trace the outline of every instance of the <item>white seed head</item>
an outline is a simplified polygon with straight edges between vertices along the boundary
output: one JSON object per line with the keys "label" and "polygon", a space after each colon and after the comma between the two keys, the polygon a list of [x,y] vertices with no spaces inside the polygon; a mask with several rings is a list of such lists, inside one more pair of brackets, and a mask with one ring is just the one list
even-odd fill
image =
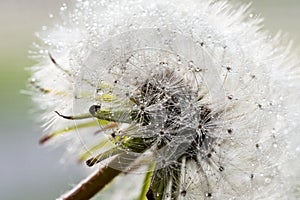
{"label": "white seed head", "polygon": [[[293,144],[297,129],[299,117],[299,60],[291,52],[291,46],[282,45],[284,37],[279,34],[271,38],[266,31],[262,31],[261,19],[249,14],[248,6],[234,7],[226,2],[209,0],[165,1],[128,0],[108,1],[87,1],[77,0],[72,12],[66,5],[61,6],[62,20],[52,28],[48,27],[38,34],[41,39],[35,54],[40,63],[32,68],[32,79],[31,84],[36,91],[32,98],[43,111],[42,119],[47,134],[40,142],[56,137],[71,139],[70,148],[73,154],[80,153],[80,159],[92,165],[118,155],[128,158],[128,163],[115,164],[111,167],[128,172],[137,172],[140,166],[157,163],[150,188],[155,195],[164,195],[164,199],[254,199],[291,199],[295,188],[291,183],[289,176],[297,170],[289,167],[289,158],[297,156]],[[162,186],[164,193],[159,192]]]}

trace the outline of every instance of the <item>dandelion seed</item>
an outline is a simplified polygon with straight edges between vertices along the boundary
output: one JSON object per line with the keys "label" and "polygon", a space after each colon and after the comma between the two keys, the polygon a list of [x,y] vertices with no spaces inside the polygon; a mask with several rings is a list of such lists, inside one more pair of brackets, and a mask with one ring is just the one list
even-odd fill
{"label": "dandelion seed", "polygon": [[42,62],[33,68],[31,86],[34,91],[33,98],[45,113],[41,118],[45,125],[46,135],[40,140],[42,144],[64,138],[73,138],[71,154],[79,154],[79,161],[85,161],[87,166],[101,165],[100,169],[73,190],[61,197],[63,199],[87,199],[95,195],[117,176],[130,176],[136,173],[142,174],[143,184],[138,185],[140,193],[132,198],[165,199],[290,199],[291,183],[288,177],[293,171],[287,167],[288,155],[295,155],[287,144],[297,128],[297,118],[299,103],[294,99],[299,99],[298,88],[299,75],[298,60],[278,42],[282,41],[280,34],[271,39],[268,34],[261,31],[261,20],[248,11],[248,6],[236,8],[223,1],[154,1],[150,3],[146,1],[84,1],[78,0],[72,12],[65,3],[61,8],[62,13],[68,13],[62,24],[53,28],[47,27],[46,36],[41,35],[41,48],[36,50]]}

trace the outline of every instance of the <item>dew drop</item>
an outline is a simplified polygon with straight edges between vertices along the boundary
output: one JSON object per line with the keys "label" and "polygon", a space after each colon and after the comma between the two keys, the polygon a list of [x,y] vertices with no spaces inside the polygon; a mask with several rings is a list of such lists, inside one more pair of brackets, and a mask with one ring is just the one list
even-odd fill
{"label": "dew drop", "polygon": [[188,64],[188,69],[189,71],[193,71],[195,67],[194,62],[193,61],[189,61]]}
{"label": "dew drop", "polygon": [[200,41],[202,42],[198,41],[197,40],[196,44],[202,47],[204,46],[204,42]]}
{"label": "dew drop", "polygon": [[207,198],[208,197],[212,197],[212,193],[206,193]]}
{"label": "dew drop", "polygon": [[181,191],[180,195],[181,194],[184,198],[186,196],[187,192],[188,191],[185,190]]}
{"label": "dew drop", "polygon": [[220,166],[219,169],[220,172],[224,171],[224,167],[222,166]]}
{"label": "dew drop", "polygon": [[179,55],[177,55],[177,64],[181,65],[182,63],[181,59]]}
{"label": "dew drop", "polygon": [[265,183],[269,184],[270,182],[271,184],[271,178],[265,178]]}
{"label": "dew drop", "polygon": [[193,61],[189,61],[188,63],[189,67],[194,67],[194,62]]}
{"label": "dew drop", "polygon": [[201,72],[202,70],[202,69],[198,67],[196,68],[195,69],[196,72]]}
{"label": "dew drop", "polygon": [[35,77],[34,79],[33,77],[30,82],[33,83],[37,82],[36,81]]}
{"label": "dew drop", "polygon": [[65,11],[67,8],[66,4],[64,3],[63,3],[61,8],[60,9],[61,11]]}
{"label": "dew drop", "polygon": [[103,95],[104,93],[102,89],[97,89],[96,91],[97,95]]}

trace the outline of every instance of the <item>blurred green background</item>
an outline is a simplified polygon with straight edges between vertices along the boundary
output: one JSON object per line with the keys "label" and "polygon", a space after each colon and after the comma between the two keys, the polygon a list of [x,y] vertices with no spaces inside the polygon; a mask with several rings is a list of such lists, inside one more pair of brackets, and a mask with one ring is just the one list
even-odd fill
{"label": "blurred green background", "polygon": [[[72,0],[0,0],[0,89],[1,93],[0,102],[0,193],[0,200],[35,199],[53,199],[68,189],[84,176],[84,171],[75,163],[61,163],[61,158],[64,151],[63,147],[53,148],[46,148],[38,146],[38,142],[41,132],[39,126],[35,124],[29,113],[29,109],[33,107],[29,97],[20,93],[21,90],[26,89],[26,82],[29,76],[25,68],[34,64],[34,62],[28,58],[28,50],[30,49],[32,42],[36,41],[34,33],[49,22],[49,14],[56,16],[62,3],[71,3]],[[254,13],[261,14],[265,19],[266,28],[276,33],[279,29],[289,33],[292,39],[294,39],[296,46],[300,47],[300,24],[299,20],[300,16],[300,0],[257,0],[253,2]],[[250,0],[230,0],[236,2],[250,2]]]}

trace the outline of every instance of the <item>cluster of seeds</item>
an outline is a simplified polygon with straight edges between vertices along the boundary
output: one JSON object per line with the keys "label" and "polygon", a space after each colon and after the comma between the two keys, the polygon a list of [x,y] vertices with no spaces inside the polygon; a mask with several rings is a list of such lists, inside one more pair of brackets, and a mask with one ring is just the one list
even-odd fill
{"label": "cluster of seeds", "polygon": [[[69,150],[73,153],[79,153],[79,159],[91,167],[100,165],[104,167],[70,196],[79,194],[78,199],[90,198],[119,174],[143,173],[145,177],[140,198],[147,196],[148,200],[195,199],[284,199],[290,189],[287,183],[288,171],[284,170],[288,156],[282,153],[288,151],[287,136],[295,131],[294,115],[290,112],[296,108],[298,95],[291,92],[295,90],[297,84],[285,84],[294,80],[291,72],[296,64],[287,51],[279,45],[280,37],[272,39],[266,33],[258,31],[261,27],[261,20],[253,15],[246,16],[248,7],[241,7],[236,9],[224,2],[206,0],[168,1],[160,2],[155,0],[150,5],[148,1],[125,0],[112,1],[78,0],[73,11],[69,12],[66,4],[61,9],[67,19],[50,32],[48,28],[37,35],[42,39],[42,45],[35,45],[38,50],[35,54],[43,62],[32,68],[33,74],[30,83],[34,91],[33,98],[44,112],[41,118],[44,123],[46,133],[39,143],[45,143],[55,138],[72,138]],[[93,189],[91,193],[88,184]]]}

